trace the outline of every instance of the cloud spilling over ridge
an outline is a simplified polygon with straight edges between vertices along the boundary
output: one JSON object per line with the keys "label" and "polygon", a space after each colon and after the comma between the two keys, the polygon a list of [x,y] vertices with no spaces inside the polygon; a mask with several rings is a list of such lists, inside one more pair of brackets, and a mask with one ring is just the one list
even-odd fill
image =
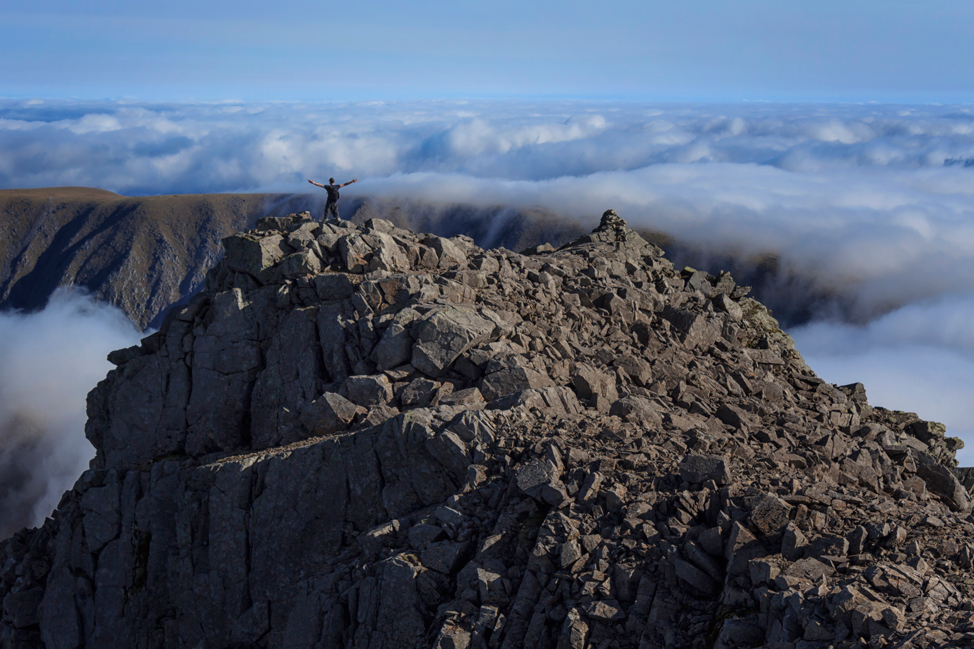
{"label": "cloud spilling over ridge", "polygon": [[974,265],[974,174],[967,170],[943,169],[934,172],[896,170],[849,175],[840,171],[810,176],[752,164],[715,163],[703,165],[658,165],[627,172],[603,172],[583,178],[562,178],[546,181],[491,181],[479,178],[415,174],[394,176],[376,191],[381,194],[418,197],[440,188],[444,200],[470,200],[486,205],[492,199],[520,205],[542,204],[564,215],[593,218],[609,205],[617,209],[633,225],[657,230],[705,250],[739,256],[778,255],[783,271],[807,277],[822,291],[838,293],[851,299],[849,318],[865,320],[921,298],[966,290]]}
{"label": "cloud spilling over ridge", "polygon": [[968,446],[956,454],[961,466],[974,466],[974,403],[970,398],[974,375],[974,295],[945,297],[929,302],[910,305],[879,318],[864,326],[832,322],[815,322],[791,332],[806,361],[825,379],[836,384],[863,382],[871,404],[918,413],[921,417],[940,421],[948,426],[948,434],[963,438]]}
{"label": "cloud spilling over ridge", "polygon": [[[933,348],[924,341],[934,304],[942,321],[963,313],[974,292],[968,278],[974,275],[974,106],[794,105],[661,105],[585,102],[264,103],[148,104],[117,102],[24,102],[0,100],[0,187],[87,185],[132,195],[228,191],[314,192],[306,178],[360,179],[344,196],[470,204],[487,208],[536,206],[594,223],[603,210],[612,206],[633,225],[671,234],[701,260],[727,258],[772,258],[781,277],[801,277],[799,285],[782,280],[775,301],[807,303],[805,288],[836,299],[815,302],[814,322],[838,318],[829,336],[806,336],[800,347],[806,356],[826,364],[843,356],[830,346],[835,340],[857,340],[858,363],[845,363],[850,373],[825,377],[836,382],[864,381],[872,398],[898,408],[865,379],[871,368],[889,368],[876,379],[904,393],[923,394],[922,386],[939,386],[936,370],[926,374],[908,367],[950,367],[942,375],[966,380],[966,342],[960,337],[941,339]],[[974,415],[963,409],[960,395],[945,404],[930,391],[917,408],[924,417],[947,419],[937,412],[957,412],[952,428],[974,431]],[[893,355],[901,361],[901,371],[891,371]]]}
{"label": "cloud spilling over ridge", "polygon": [[708,251],[746,255],[779,255],[782,272],[808,277],[819,290],[843,295],[848,307],[847,317],[861,322],[919,299],[964,290],[964,276],[974,270],[974,136],[974,110],[970,107],[907,107],[860,105],[652,105],[581,102],[464,102],[281,104],[173,104],[0,102],[0,187],[85,185],[131,194],[255,191],[309,192],[306,178],[360,178],[353,195],[521,207],[540,206],[568,216],[593,219],[611,205],[634,224],[658,230]]}
{"label": "cloud spilling over ridge", "polygon": [[56,506],[61,496],[87,467],[94,450],[84,436],[86,395],[112,366],[105,359],[109,351],[136,344],[141,335],[120,311],[72,289],[58,289],[43,311],[30,314],[0,312],[0,538],[5,538],[21,527],[39,525]]}

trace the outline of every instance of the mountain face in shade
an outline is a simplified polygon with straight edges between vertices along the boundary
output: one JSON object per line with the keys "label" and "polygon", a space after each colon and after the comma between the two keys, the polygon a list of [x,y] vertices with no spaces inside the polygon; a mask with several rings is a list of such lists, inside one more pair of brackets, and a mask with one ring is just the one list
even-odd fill
{"label": "mountain face in shade", "polygon": [[117,367],[89,394],[87,434],[98,455],[46,524],[0,543],[0,645],[15,647],[262,647],[383,648],[784,647],[963,647],[974,643],[970,498],[953,469],[958,440],[945,437],[942,425],[869,405],[863,385],[832,386],[817,377],[770,314],[727,274],[679,271],[610,209],[596,230],[561,247],[482,250],[466,237],[417,234],[383,220],[318,224],[307,213],[257,220],[256,228],[224,238],[225,256],[206,276],[204,291],[167,313],[158,332],[109,357]]}
{"label": "mountain face in shade", "polygon": [[214,265],[222,253],[220,240],[231,232],[248,227],[289,199],[285,196],[261,194],[160,196],[129,198],[101,190],[82,188],[58,188],[54,189],[0,190],[0,307],[34,310],[42,307],[56,287],[70,284],[83,287],[99,299],[119,307],[142,329],[155,319],[164,309],[200,289],[206,270]]}

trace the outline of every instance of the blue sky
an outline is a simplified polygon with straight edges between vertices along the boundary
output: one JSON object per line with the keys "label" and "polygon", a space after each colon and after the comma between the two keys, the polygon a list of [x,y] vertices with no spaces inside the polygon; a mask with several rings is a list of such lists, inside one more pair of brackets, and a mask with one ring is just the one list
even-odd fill
{"label": "blue sky", "polygon": [[708,100],[966,102],[974,98],[974,1],[941,0],[934,4],[897,0],[831,1],[704,0],[594,3],[565,0],[466,2],[433,0],[344,2],[217,2],[178,0],[150,3],[115,0],[13,0],[0,11],[0,96],[93,99],[192,100],[347,100],[482,97],[514,98],[539,97],[663,100]]}

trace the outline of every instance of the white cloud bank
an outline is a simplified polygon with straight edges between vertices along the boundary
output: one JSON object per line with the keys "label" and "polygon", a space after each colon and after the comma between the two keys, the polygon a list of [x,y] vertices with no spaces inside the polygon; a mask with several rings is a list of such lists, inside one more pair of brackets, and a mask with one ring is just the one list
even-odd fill
{"label": "white cloud bank", "polygon": [[940,421],[948,426],[949,434],[965,439],[967,446],[957,454],[962,466],[974,466],[974,402],[971,398],[974,372],[974,295],[950,295],[927,302],[912,304],[885,315],[863,326],[831,322],[814,322],[791,332],[806,361],[823,377],[838,384],[861,382],[866,386],[870,404],[916,412],[923,418]]}
{"label": "white cloud bank", "polygon": [[39,525],[56,506],[61,496],[87,467],[95,451],[84,436],[86,395],[112,366],[105,358],[111,350],[136,344],[141,336],[119,309],[100,303],[76,290],[62,289],[55,292],[45,310],[31,314],[0,312],[0,538],[5,538],[24,525]]}
{"label": "white cloud bank", "polygon": [[[944,421],[974,447],[974,413],[968,407],[965,387],[974,384],[974,362],[964,329],[974,296],[974,108],[969,106],[791,105],[652,105],[585,102],[465,102],[282,104],[171,104],[32,102],[0,101],[0,187],[90,185],[129,194],[253,191],[308,192],[307,178],[361,179],[345,195],[393,197],[448,203],[545,207],[567,216],[594,220],[610,206],[631,223],[668,233],[713,255],[776,255],[782,275],[796,274],[818,292],[835,294],[841,309],[814,314],[815,325],[798,333],[801,351],[823,377],[837,383],[864,381],[872,402]],[[775,299],[805,299],[784,293]]]}

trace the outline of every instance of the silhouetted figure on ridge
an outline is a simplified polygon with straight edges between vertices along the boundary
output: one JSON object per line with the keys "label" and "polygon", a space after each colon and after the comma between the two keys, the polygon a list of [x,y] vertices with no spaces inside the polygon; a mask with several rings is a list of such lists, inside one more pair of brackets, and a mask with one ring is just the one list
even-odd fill
{"label": "silhouetted figure on ridge", "polygon": [[308,182],[314,185],[325,189],[328,195],[323,216],[323,221],[327,221],[330,217],[339,220],[339,212],[337,206],[337,202],[340,196],[339,189],[357,182],[357,178],[340,185],[335,185],[335,178],[330,178],[328,185],[321,184],[309,179]]}

